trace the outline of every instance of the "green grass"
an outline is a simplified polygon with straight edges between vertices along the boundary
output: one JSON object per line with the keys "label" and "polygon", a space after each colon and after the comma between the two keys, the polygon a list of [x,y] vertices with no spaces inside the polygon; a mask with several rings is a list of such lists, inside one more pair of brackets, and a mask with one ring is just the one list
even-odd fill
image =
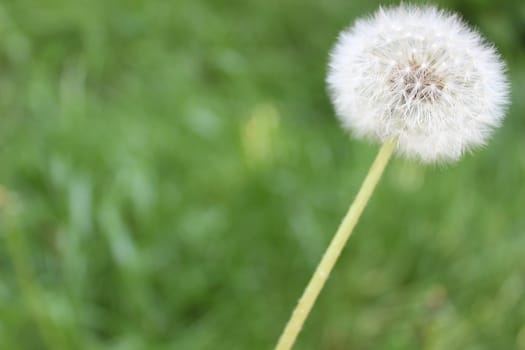
{"label": "green grass", "polygon": [[[356,18],[376,9],[378,1],[198,1],[51,1],[7,0],[0,2],[0,182],[9,192],[0,229],[0,349],[215,349],[271,349],[309,277],[365,175],[378,147],[351,139],[340,130],[327,97],[324,79],[328,52],[338,32]],[[525,3],[519,0],[498,2],[471,0],[457,4],[451,0],[438,3],[461,13],[495,43],[508,62],[514,100],[507,119],[486,148],[464,158],[460,163],[442,168],[427,167],[398,158],[393,160],[298,340],[297,349],[525,349],[525,80]]]}

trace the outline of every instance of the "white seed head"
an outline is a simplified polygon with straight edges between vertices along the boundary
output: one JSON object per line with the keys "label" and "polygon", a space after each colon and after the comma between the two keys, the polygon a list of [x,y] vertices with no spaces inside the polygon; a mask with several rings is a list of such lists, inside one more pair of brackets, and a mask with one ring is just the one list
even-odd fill
{"label": "white seed head", "polygon": [[504,117],[509,98],[509,87],[505,74],[505,66],[494,47],[486,43],[479,33],[467,27],[458,16],[432,7],[401,6],[385,9],[381,8],[370,18],[357,20],[353,26],[342,32],[331,54],[327,81],[336,112],[344,127],[352,131],[354,135],[383,142],[389,139],[398,139],[398,152],[427,162],[457,161],[465,152],[485,144],[493,129],[499,126]]}

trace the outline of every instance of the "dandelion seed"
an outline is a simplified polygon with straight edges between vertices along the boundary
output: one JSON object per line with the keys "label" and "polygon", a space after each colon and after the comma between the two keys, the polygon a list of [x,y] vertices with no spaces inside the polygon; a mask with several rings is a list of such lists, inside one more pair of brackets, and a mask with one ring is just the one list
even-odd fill
{"label": "dandelion seed", "polygon": [[[400,153],[428,162],[442,162],[458,160],[465,152],[485,144],[493,129],[499,126],[504,116],[509,99],[508,83],[504,74],[505,66],[493,46],[487,44],[477,32],[468,28],[458,16],[430,7],[419,7],[403,5],[395,8],[382,9],[370,18],[358,20],[355,25],[342,33],[332,52],[327,81],[337,114],[343,126],[357,136],[383,142],[390,139],[398,139],[397,149]],[[394,59],[395,64],[372,65],[371,53],[389,59],[381,62],[388,62]]]}

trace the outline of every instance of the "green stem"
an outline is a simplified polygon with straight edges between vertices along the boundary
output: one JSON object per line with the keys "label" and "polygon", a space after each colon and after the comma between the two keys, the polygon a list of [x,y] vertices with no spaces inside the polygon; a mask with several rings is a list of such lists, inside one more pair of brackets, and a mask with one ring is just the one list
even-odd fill
{"label": "green stem", "polygon": [[397,141],[388,141],[383,144],[362,185],[355,199],[331,242],[298,303],[279,340],[275,350],[288,350],[292,348],[299,333],[318,296],[351,234],[370,198],[396,146]]}

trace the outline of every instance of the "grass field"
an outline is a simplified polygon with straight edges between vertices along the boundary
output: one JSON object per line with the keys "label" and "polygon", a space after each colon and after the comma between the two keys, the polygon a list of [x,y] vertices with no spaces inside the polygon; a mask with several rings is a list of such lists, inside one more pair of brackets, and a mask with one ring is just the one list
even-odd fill
{"label": "grass field", "polygon": [[[0,349],[225,350],[271,348],[372,161],[379,146],[351,139],[338,126],[324,86],[328,53],[338,33],[354,19],[377,9],[378,1],[177,0],[173,1],[118,0],[66,1],[1,0],[0,5],[0,203],[3,213],[0,225]],[[459,11],[497,46],[508,63],[513,102],[505,122],[487,147],[447,167],[429,167],[399,158],[393,160],[298,340],[297,349],[381,349],[476,350],[525,348],[525,1],[457,0],[435,2],[446,8]]]}

